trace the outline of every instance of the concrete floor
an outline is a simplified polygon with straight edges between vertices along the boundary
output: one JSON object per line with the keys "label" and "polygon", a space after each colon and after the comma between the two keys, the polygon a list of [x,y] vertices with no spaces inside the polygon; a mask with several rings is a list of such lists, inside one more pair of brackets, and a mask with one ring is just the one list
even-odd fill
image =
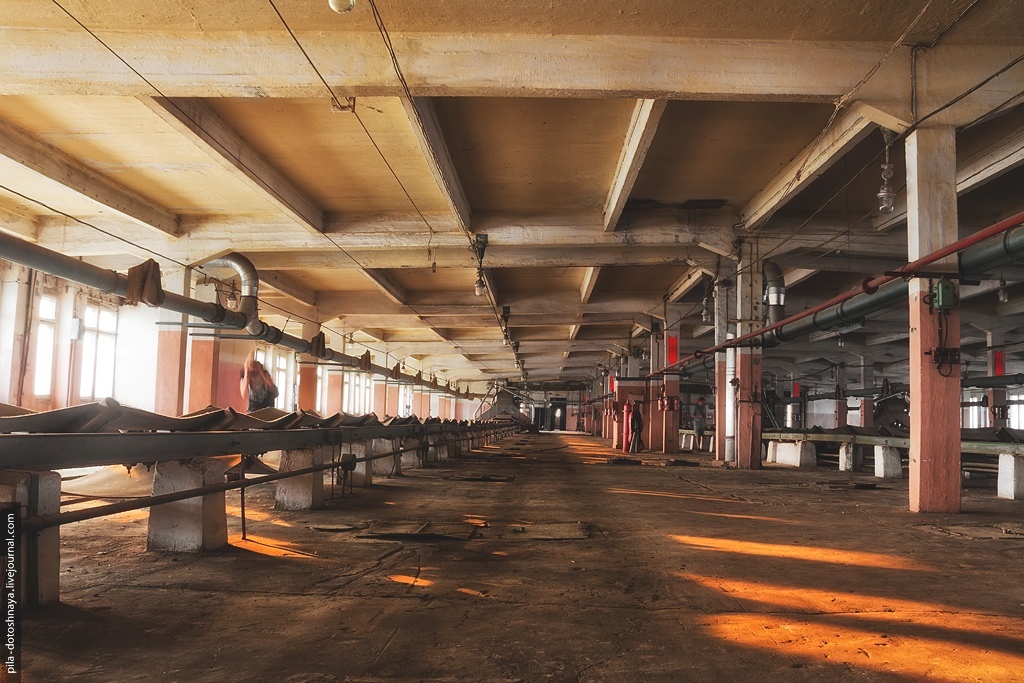
{"label": "concrete floor", "polygon": [[[906,512],[906,483],[824,470],[727,471],[717,467],[612,465],[603,460],[611,452],[597,439],[569,433],[515,436],[470,457],[358,490],[327,510],[299,513],[274,512],[270,485],[249,491],[249,542],[238,539],[237,493],[227,497],[234,545],[224,552],[198,556],[145,553],[146,511],[63,528],[63,604],[27,620],[23,649],[28,681],[285,681],[290,683],[350,681],[910,681],[919,680],[1024,681],[1024,536],[1005,535],[992,525],[1007,523],[1024,532],[1024,504],[996,499],[993,490],[966,490],[962,516],[916,515]],[[380,520],[434,522],[432,529],[465,535],[481,524],[473,540],[376,540],[359,537],[365,524]],[[589,525],[590,539],[531,540],[531,532],[574,530],[537,524],[579,522]],[[450,477],[475,473],[511,475],[509,482],[463,481]],[[844,482],[880,482],[876,490],[854,490]],[[311,530],[312,525],[353,525],[353,531]]]}

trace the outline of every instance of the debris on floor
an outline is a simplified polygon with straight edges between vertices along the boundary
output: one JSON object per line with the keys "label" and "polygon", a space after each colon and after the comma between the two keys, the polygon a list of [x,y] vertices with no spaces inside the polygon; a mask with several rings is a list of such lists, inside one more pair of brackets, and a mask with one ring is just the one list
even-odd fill
{"label": "debris on floor", "polygon": [[554,523],[520,524],[508,525],[501,536],[502,540],[573,540],[590,538],[590,530],[588,524],[581,522],[573,523]]}

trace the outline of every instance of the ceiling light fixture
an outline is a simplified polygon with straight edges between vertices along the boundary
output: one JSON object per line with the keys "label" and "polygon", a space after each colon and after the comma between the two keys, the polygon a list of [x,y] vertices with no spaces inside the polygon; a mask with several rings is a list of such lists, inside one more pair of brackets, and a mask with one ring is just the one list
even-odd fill
{"label": "ceiling light fixture", "polygon": [[350,12],[355,7],[355,0],[328,0],[329,7],[336,13],[343,14]]}
{"label": "ceiling light fixture", "polygon": [[1002,278],[999,283],[999,289],[997,294],[998,302],[1001,303],[1007,303],[1009,299],[1008,292],[1006,288],[1006,281]]}
{"label": "ceiling light fixture", "polygon": [[708,302],[708,298],[705,296],[702,301],[703,308],[701,314],[701,318],[702,322],[707,323],[712,322],[712,313],[709,306]]}
{"label": "ceiling light fixture", "polygon": [[879,191],[876,195],[879,201],[879,211],[884,214],[888,214],[893,212],[896,195],[891,184],[891,180],[894,174],[894,165],[890,163],[889,153],[890,147],[895,138],[895,134],[887,130],[883,130],[883,134],[885,141],[885,161],[881,167],[882,169],[881,174],[883,179],[883,183]]}
{"label": "ceiling light fixture", "polygon": [[474,291],[476,296],[482,296],[486,291],[486,283],[485,283],[482,270],[478,269],[477,274],[477,278],[474,287]]}

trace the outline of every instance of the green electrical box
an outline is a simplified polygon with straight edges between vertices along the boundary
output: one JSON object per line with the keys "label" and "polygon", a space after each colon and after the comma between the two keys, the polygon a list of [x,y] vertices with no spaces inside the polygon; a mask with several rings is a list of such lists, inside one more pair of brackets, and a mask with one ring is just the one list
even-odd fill
{"label": "green electrical box", "polygon": [[957,287],[955,283],[951,280],[944,278],[937,281],[932,288],[932,307],[939,310],[949,310],[955,307],[958,302]]}

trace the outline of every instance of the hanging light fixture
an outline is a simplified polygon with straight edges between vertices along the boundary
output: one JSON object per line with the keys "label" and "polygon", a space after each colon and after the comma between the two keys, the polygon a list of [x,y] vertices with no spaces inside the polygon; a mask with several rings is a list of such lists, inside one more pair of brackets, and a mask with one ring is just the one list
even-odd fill
{"label": "hanging light fixture", "polygon": [[1006,283],[1005,279],[1000,279],[999,285],[999,289],[997,294],[998,302],[1001,303],[1007,303],[1009,299],[1008,292],[1006,288]]}
{"label": "hanging light fixture", "polygon": [[342,14],[350,12],[355,7],[355,0],[328,0],[329,7],[337,13]]}
{"label": "hanging light fixture", "polygon": [[707,323],[712,322],[712,313],[710,309],[707,296],[705,296],[702,301],[703,309],[702,308],[701,318],[702,322]]}
{"label": "hanging light fixture", "polygon": [[882,170],[881,172],[883,183],[879,191],[876,195],[879,201],[879,212],[885,214],[893,213],[896,195],[892,187],[891,180],[894,174],[894,165],[890,163],[889,153],[891,144],[895,138],[895,134],[890,131],[883,130],[883,134],[885,141],[885,162],[881,165]]}
{"label": "hanging light fixture", "polygon": [[483,273],[482,269],[478,269],[477,276],[474,287],[474,291],[476,296],[482,296],[486,291],[486,284],[484,280]]}

